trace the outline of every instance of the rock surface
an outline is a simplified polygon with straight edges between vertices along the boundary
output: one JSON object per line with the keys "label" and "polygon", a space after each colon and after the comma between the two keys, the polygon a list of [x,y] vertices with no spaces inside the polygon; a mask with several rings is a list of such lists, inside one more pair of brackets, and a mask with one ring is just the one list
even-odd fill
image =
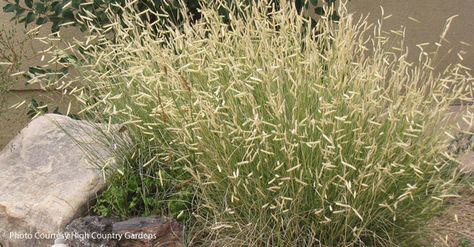
{"label": "rock surface", "polygon": [[174,220],[162,217],[155,216],[151,217],[142,217],[132,218],[124,221],[120,221],[114,218],[104,218],[96,216],[89,216],[76,219],[66,227],[67,239],[66,243],[70,247],[99,247],[103,246],[114,247],[184,247],[183,242],[183,228],[179,223]]}
{"label": "rock surface", "polygon": [[[68,225],[65,227],[65,233],[69,235],[64,236],[66,239],[66,244],[70,247],[99,247],[104,246],[113,247],[117,246],[116,240],[111,237],[113,223],[120,221],[115,218],[106,218],[95,216],[87,216],[82,218],[78,218],[74,220]],[[94,236],[91,234],[107,236],[111,236],[106,238],[102,238],[92,237]]]}
{"label": "rock surface", "polygon": [[75,218],[83,214],[88,204],[105,185],[102,176],[94,166],[87,161],[87,155],[77,142],[85,142],[97,151],[97,155],[107,157],[107,152],[98,144],[93,142],[92,135],[96,129],[85,121],[73,120],[65,116],[51,114],[47,114],[35,119],[14,138],[0,153],[0,242],[9,247],[24,246],[50,246],[54,241],[54,236],[49,235],[64,231],[65,225]]}

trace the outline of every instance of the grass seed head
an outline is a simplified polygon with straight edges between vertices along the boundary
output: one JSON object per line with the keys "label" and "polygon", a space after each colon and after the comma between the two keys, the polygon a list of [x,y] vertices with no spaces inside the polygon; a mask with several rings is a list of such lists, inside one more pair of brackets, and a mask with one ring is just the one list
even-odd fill
{"label": "grass seed head", "polygon": [[[130,1],[122,16],[105,28],[91,27],[94,35],[78,45],[85,50],[79,56],[84,60],[77,67],[82,88],[73,92],[83,104],[83,113],[126,125],[134,142],[149,152],[143,168],[155,167],[159,175],[156,182],[163,185],[162,169],[181,166],[192,178],[196,204],[193,208],[194,220],[190,232],[199,238],[194,244],[208,246],[309,246],[317,243],[325,246],[354,245],[387,245],[408,241],[414,237],[410,231],[422,226],[442,205],[443,199],[455,192],[456,164],[445,152],[445,134],[453,131],[446,116],[450,103],[467,101],[473,80],[465,67],[459,64],[451,65],[439,73],[434,71],[436,59],[424,51],[425,45],[420,45],[419,61],[410,60],[403,41],[405,31],[385,32],[379,24],[371,24],[348,13],[344,5],[339,8],[341,18],[336,23],[323,16],[313,29],[309,20],[295,11],[290,4],[283,1],[278,11],[264,1],[245,7],[244,1],[203,3],[201,10],[202,20],[181,26],[144,23]],[[230,12],[228,21],[221,17],[215,6]],[[161,162],[160,152],[171,152],[175,155]],[[472,114],[464,117],[465,122],[472,122]],[[108,30],[113,30],[114,36],[110,37]]]}

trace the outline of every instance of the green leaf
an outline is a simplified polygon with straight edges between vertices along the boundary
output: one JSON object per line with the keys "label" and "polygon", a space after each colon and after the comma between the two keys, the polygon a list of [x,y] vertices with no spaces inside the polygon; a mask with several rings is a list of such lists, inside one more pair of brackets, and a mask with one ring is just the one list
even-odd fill
{"label": "green leaf", "polygon": [[79,9],[80,5],[82,2],[82,0],[72,0],[72,7],[76,9]]}
{"label": "green leaf", "polygon": [[27,112],[27,114],[28,118],[32,119],[36,114],[36,110],[34,109],[29,109]]}
{"label": "green leaf", "polygon": [[37,100],[33,98],[31,102],[31,105],[35,107],[38,107],[39,105],[37,101],[35,101]]}
{"label": "green leaf", "polygon": [[16,11],[16,15],[15,13],[16,17],[22,16],[25,11],[25,9],[21,8],[17,8]]}
{"label": "green leaf", "polygon": [[48,72],[46,69],[39,67],[29,67],[29,68],[28,72],[34,75],[39,75],[44,74]]}
{"label": "green leaf", "polygon": [[16,5],[12,4],[7,4],[3,7],[3,11],[9,13],[7,12],[11,12],[15,11],[16,7]]}
{"label": "green leaf", "polygon": [[25,23],[26,25],[33,22],[36,18],[36,14],[33,12],[29,12],[26,17],[26,21]]}
{"label": "green leaf", "polygon": [[54,22],[51,28],[51,32],[54,33],[59,31],[60,27],[59,25],[62,23],[59,22]]}
{"label": "green leaf", "polygon": [[318,0],[311,0],[311,4],[314,6],[317,6],[318,4]]}
{"label": "green leaf", "polygon": [[34,7],[36,11],[36,13],[41,14],[45,13],[46,9],[46,8],[44,4],[40,2],[36,2],[35,4],[34,2]]}
{"label": "green leaf", "polygon": [[172,6],[175,8],[181,8],[180,1],[178,0],[173,0],[172,2]]}
{"label": "green leaf", "polygon": [[46,17],[40,17],[36,20],[36,24],[39,25],[40,25],[44,24],[48,22],[48,18]]}
{"label": "green leaf", "polygon": [[53,14],[58,15],[61,13],[62,9],[62,4],[58,1],[56,1],[51,4],[51,8],[55,13]]}
{"label": "green leaf", "polygon": [[337,21],[336,22],[340,20],[340,17],[338,13],[336,12],[338,11],[334,11],[332,15],[331,14],[331,18],[333,21]]}
{"label": "green leaf", "polygon": [[68,74],[69,70],[67,67],[64,67],[58,70],[64,75]]}
{"label": "green leaf", "polygon": [[33,1],[31,0],[25,0],[25,4],[28,8],[32,8],[33,6]]}
{"label": "green leaf", "polygon": [[108,21],[108,17],[106,13],[105,12],[101,12],[97,14],[98,20],[101,24],[107,23]]}
{"label": "green leaf", "polygon": [[81,24],[80,27],[80,31],[83,32],[87,31],[87,26],[83,24]]}
{"label": "green leaf", "polygon": [[324,15],[325,13],[324,8],[322,7],[319,7],[315,8],[315,13],[318,15]]}
{"label": "green leaf", "polygon": [[74,14],[72,10],[70,9],[64,9],[62,15],[63,18],[69,21],[74,20],[75,20]]}

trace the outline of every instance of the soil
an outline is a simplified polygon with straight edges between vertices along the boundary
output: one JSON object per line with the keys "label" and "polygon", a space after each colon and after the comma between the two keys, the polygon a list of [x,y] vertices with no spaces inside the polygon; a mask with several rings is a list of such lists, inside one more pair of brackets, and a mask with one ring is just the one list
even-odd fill
{"label": "soil", "polygon": [[[470,143],[468,145],[467,151],[459,157],[461,164],[462,171],[467,182],[467,185],[460,192],[460,197],[451,199],[448,203],[448,208],[442,216],[434,218],[426,227],[434,229],[433,237],[430,246],[443,247],[474,247],[474,143],[472,143],[474,138],[470,138]],[[463,129],[472,129],[472,126],[467,126],[465,122],[459,120],[461,113],[467,109],[464,107],[455,107],[452,107],[453,114],[451,119],[461,125]]]}
{"label": "soil", "polygon": [[471,184],[461,191],[460,196],[462,197],[454,199],[449,202],[449,207],[443,215],[434,219],[429,225],[434,231],[432,238],[432,246],[441,247],[474,247],[474,185]]}

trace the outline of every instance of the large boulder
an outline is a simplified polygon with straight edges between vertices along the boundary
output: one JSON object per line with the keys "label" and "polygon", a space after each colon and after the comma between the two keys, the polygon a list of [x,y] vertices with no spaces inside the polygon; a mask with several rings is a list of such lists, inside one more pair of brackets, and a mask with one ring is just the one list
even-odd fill
{"label": "large boulder", "polygon": [[79,121],[60,115],[47,114],[35,119],[14,138],[0,153],[0,242],[5,246],[13,247],[18,246],[51,246],[57,234],[63,231],[65,226],[73,219],[84,214],[90,201],[105,187],[103,177],[98,168],[89,162],[89,152],[84,152],[84,146],[95,151],[96,158],[108,159],[109,155],[105,148],[97,142],[94,133],[98,133],[98,128],[84,121]]}

